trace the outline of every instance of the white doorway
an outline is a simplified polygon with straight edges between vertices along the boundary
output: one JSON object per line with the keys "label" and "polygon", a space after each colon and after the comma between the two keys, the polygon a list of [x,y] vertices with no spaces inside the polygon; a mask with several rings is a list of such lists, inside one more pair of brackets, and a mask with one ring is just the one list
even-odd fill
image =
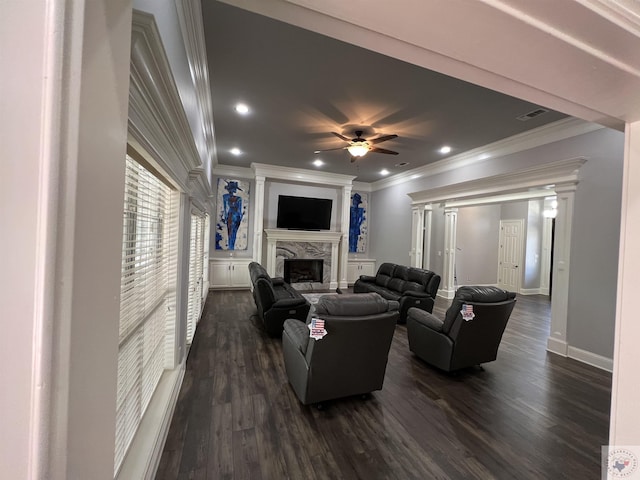
{"label": "white doorway", "polygon": [[506,290],[520,293],[521,270],[520,266],[522,262],[523,254],[523,245],[524,219],[518,219],[514,220],[500,220],[498,264],[498,286]]}

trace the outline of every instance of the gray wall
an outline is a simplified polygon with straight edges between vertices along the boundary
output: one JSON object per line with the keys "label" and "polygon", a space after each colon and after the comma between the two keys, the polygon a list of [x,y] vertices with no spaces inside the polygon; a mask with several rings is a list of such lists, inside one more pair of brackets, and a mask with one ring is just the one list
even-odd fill
{"label": "gray wall", "polygon": [[601,131],[584,139],[584,148],[588,151],[589,161],[579,170],[580,183],[576,192],[571,247],[571,268],[570,272],[568,337],[570,345],[611,358],[613,354],[614,325],[617,288],[617,274],[620,221],[623,145],[624,133],[612,131]]}
{"label": "gray wall", "polygon": [[[589,159],[580,170],[580,180],[575,197],[569,294],[568,337],[569,345],[606,357],[612,357],[615,313],[623,151],[624,134],[610,129],[601,129],[596,131],[503,157],[495,158],[458,170],[422,178],[371,193],[371,215],[374,234],[370,238],[371,250],[378,261],[394,261],[407,264],[409,260],[411,225],[411,211],[408,193],[487,176],[516,171],[539,164],[583,156]],[[432,255],[432,269],[437,272],[442,260]],[[440,216],[434,211],[434,229]],[[438,247],[432,241],[432,253],[437,254]],[[523,218],[528,218],[528,211]]]}
{"label": "gray wall", "polygon": [[370,258],[376,259],[377,266],[385,262],[391,262],[406,265],[410,264],[411,234],[412,225],[411,216],[411,202],[407,194],[408,191],[406,184],[370,193],[370,218],[369,232]]}
{"label": "gray wall", "polygon": [[458,212],[456,238],[457,242],[456,261],[456,276],[458,285],[493,285],[497,284],[498,260],[499,229],[501,209],[499,205],[480,206],[460,208]]}

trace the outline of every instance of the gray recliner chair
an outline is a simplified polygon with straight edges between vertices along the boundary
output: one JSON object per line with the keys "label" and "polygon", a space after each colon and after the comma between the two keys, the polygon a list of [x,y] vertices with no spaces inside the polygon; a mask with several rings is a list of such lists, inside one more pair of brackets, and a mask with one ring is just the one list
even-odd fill
{"label": "gray recliner chair", "polygon": [[417,308],[410,308],[407,317],[407,331],[410,350],[423,360],[445,371],[452,371],[493,361],[497,358],[497,352],[510,315],[514,307],[516,294],[496,287],[478,287],[466,286],[459,288],[443,320],[430,313]]}
{"label": "gray recliner chair", "polygon": [[310,330],[305,323],[295,319],[285,320],[283,335],[283,349],[285,366],[288,379],[300,401],[304,404],[321,404],[325,401],[343,397],[365,394],[382,389],[389,351],[398,317],[398,302],[386,300],[376,293],[362,294],[331,294],[320,297],[313,315],[325,321],[326,336],[318,341],[310,337]]}

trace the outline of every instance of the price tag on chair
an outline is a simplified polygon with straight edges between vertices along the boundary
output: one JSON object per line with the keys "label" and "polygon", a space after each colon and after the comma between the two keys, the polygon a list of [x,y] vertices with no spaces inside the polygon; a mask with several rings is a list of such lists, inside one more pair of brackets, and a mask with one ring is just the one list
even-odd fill
{"label": "price tag on chair", "polygon": [[317,318],[312,318],[310,324],[307,325],[310,330],[310,337],[316,340],[320,340],[326,336],[328,332],[325,328],[325,320]]}
{"label": "price tag on chair", "polygon": [[462,317],[465,321],[469,321],[474,319],[475,315],[473,311],[473,305],[470,305],[464,304],[461,311]]}

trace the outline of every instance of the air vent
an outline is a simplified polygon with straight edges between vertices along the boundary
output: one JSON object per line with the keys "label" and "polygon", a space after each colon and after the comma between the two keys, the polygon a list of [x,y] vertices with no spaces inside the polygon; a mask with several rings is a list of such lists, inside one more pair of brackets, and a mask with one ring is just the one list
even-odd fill
{"label": "air vent", "polygon": [[409,162],[402,162],[394,165],[397,167],[403,167],[409,165]]}
{"label": "air vent", "polygon": [[548,112],[548,110],[541,108],[535,110],[520,116],[516,117],[517,120],[523,121],[527,121],[533,118]]}

